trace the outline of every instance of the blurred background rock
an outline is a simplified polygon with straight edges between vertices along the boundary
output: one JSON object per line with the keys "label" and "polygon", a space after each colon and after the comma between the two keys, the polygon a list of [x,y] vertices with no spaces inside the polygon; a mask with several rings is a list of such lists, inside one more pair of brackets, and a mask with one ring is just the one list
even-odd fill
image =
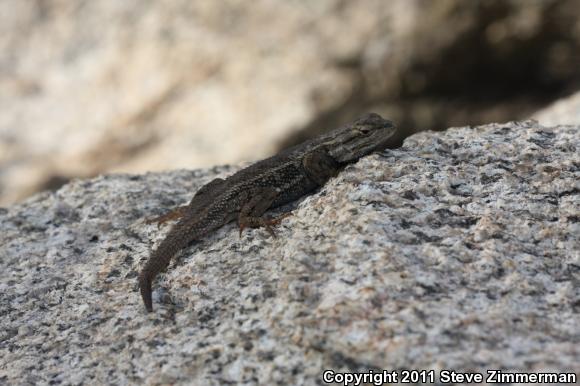
{"label": "blurred background rock", "polygon": [[13,203],[43,189],[56,189],[71,178],[114,172],[137,173],[179,168],[194,168],[259,159],[328,128],[344,123],[364,112],[374,111],[393,119],[408,134],[423,130],[527,118],[547,105],[580,89],[580,0],[502,0],[472,1],[452,0],[284,1],[100,0],[4,0],[0,2],[0,206]]}

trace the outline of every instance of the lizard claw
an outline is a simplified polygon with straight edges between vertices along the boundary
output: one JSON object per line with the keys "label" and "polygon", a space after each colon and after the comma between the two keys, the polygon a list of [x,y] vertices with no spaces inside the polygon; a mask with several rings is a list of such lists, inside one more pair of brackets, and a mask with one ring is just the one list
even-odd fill
{"label": "lizard claw", "polygon": [[246,228],[246,224],[244,223],[240,223],[239,226],[239,238],[241,238],[243,230]]}

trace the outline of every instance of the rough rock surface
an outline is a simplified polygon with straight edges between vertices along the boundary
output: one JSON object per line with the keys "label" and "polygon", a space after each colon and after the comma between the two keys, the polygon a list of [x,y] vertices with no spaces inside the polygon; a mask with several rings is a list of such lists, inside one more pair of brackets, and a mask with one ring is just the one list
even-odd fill
{"label": "rough rock surface", "polygon": [[113,175],[71,182],[55,193],[39,195],[0,212],[0,384],[199,384],[220,385],[234,383],[296,385],[320,384],[322,369],[361,371],[368,369],[444,369],[483,371],[487,369],[580,371],[580,184],[580,126],[543,127],[532,121],[450,129],[442,133],[425,132],[408,138],[402,148],[367,157],[349,167],[320,191],[297,203],[293,214],[278,229],[278,239],[270,238],[264,230],[248,230],[240,239],[233,223],[185,251],[155,285],[156,311],[146,314],[136,287],[136,277],[152,246],[162,238],[165,230],[142,221],[188,200],[194,191],[210,179],[235,171],[229,168],[137,175]]}

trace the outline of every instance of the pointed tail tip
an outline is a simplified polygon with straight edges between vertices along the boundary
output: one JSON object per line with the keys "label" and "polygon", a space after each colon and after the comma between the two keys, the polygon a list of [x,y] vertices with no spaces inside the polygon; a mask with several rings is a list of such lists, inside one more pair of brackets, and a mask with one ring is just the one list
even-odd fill
{"label": "pointed tail tip", "polygon": [[145,275],[139,275],[139,282],[140,292],[147,312],[153,312],[152,301],[152,290],[151,279]]}

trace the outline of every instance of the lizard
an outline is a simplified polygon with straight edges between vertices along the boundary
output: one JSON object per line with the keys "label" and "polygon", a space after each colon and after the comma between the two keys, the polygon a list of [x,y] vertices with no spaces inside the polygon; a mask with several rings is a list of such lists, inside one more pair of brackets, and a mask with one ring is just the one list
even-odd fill
{"label": "lizard", "polygon": [[167,267],[173,256],[193,242],[199,240],[226,224],[237,220],[240,234],[246,228],[265,227],[269,233],[275,236],[272,226],[278,224],[288,213],[272,218],[262,217],[266,211],[292,202],[324,185],[330,178],[335,177],[344,166],[376,151],[382,150],[393,145],[397,128],[393,123],[374,113],[368,113],[349,124],[282,151],[276,155],[253,164],[224,179],[217,178],[200,188],[188,204],[149,221],[160,223],[170,220],[178,219],[158,246],[150,255],[138,278],[140,292],[147,312],[153,311],[152,296],[152,283],[156,276]]}

